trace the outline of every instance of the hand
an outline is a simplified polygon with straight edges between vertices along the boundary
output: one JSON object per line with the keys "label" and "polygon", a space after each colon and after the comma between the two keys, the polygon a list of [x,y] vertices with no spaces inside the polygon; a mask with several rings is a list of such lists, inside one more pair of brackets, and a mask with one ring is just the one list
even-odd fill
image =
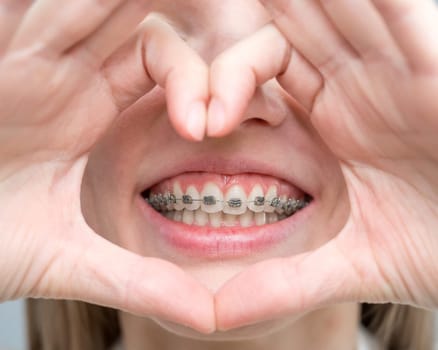
{"label": "hand", "polygon": [[[329,304],[348,301],[389,302],[412,304],[423,307],[438,307],[438,237],[435,232],[438,225],[438,57],[438,9],[432,0],[316,1],[263,0],[274,17],[277,31],[272,24],[226,53],[212,69],[211,88],[216,100],[214,109],[210,104],[207,128],[210,136],[220,136],[230,132],[239,122],[244,109],[255,87],[276,76],[282,86],[307,109],[312,123],[339,160],[347,185],[351,210],[344,227],[335,238],[317,250],[296,256],[259,263],[233,279],[220,290],[216,297],[217,327],[224,330],[292,314],[298,314]],[[230,116],[223,123],[217,123],[221,111]],[[227,80],[234,91],[222,88]],[[236,75],[235,70],[243,71],[243,75]]]}
{"label": "hand", "polygon": [[156,259],[140,257],[106,241],[89,228],[82,215],[80,205],[80,192],[82,177],[90,149],[118,115],[157,84],[166,89],[171,120],[180,133],[189,138],[202,138],[205,127],[206,102],[208,98],[208,70],[205,64],[176,34],[163,24],[154,20],[145,21],[125,44],[148,11],[148,1],[99,1],[85,0],[64,2],[61,6],[57,0],[22,1],[8,0],[0,3],[0,145],[0,282],[0,300],[27,297],[77,299],[117,308],[142,315],[155,316],[192,327],[202,332],[210,332],[214,327],[213,299],[210,293],[172,264]]}

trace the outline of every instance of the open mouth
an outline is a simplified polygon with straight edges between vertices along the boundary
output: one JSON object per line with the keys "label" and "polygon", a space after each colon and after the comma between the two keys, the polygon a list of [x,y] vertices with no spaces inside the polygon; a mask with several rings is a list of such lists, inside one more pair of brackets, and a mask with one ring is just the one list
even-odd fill
{"label": "open mouth", "polygon": [[270,224],[287,219],[308,206],[312,200],[311,196],[293,185],[270,176],[254,174],[225,175],[194,172],[180,175],[160,182],[142,193],[143,198],[152,208],[163,216],[172,221],[194,226],[214,228],[227,228],[238,227],[245,228]]}
{"label": "open mouth", "polygon": [[290,182],[279,177],[252,172],[236,172],[231,167],[226,170],[212,169],[200,171],[196,170],[170,173],[168,177],[144,190],[139,197],[139,204],[143,215],[151,230],[146,230],[145,234],[153,234],[160,247],[166,251],[171,248],[173,258],[179,252],[185,257],[215,259],[233,259],[264,252],[268,253],[271,247],[273,250],[288,239],[298,241],[302,239],[302,230],[316,206],[314,197]]}

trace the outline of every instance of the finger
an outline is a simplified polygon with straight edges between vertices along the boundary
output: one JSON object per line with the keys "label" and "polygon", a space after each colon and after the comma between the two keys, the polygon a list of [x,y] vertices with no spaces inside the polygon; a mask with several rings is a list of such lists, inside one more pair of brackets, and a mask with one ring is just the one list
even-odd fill
{"label": "finger", "polygon": [[173,264],[158,259],[141,257],[112,244],[85,228],[84,235],[76,235],[78,239],[69,243],[66,247],[51,263],[47,273],[40,282],[38,289],[39,293],[33,297],[44,297],[60,299],[79,300],[121,310],[141,316],[155,317],[184,325],[205,333],[210,333],[214,328],[214,319],[213,298],[207,290]]}
{"label": "finger", "polygon": [[[216,295],[216,316],[218,330],[224,330],[240,327],[268,320],[294,315],[299,315],[326,305],[347,302],[376,301],[380,298],[375,294],[379,287],[380,280],[373,258],[363,253],[364,246],[360,241],[360,237],[355,237],[355,246],[357,251],[345,251],[343,245],[338,244],[336,239],[313,252],[289,258],[276,259],[260,263],[239,275],[224,286]],[[354,256],[354,261],[348,257]]]}
{"label": "finger", "polygon": [[324,87],[324,80],[320,73],[297,51],[293,48],[289,63],[285,71],[277,77],[277,80],[284,89],[311,114],[315,104]]}
{"label": "finger", "polygon": [[166,89],[169,117],[174,127],[182,136],[192,140],[202,140],[205,134],[206,122],[206,106],[209,98],[208,75],[208,68],[205,62],[174,32],[170,26],[161,21],[154,19],[149,19],[142,26],[137,35],[110,57],[104,67],[104,72],[115,103],[119,110],[125,109],[157,84]]}
{"label": "finger", "polygon": [[149,1],[144,0],[142,5],[142,1],[128,1],[117,9],[99,28],[88,37],[77,44],[73,53],[86,58],[90,58],[95,64],[99,65],[113,52],[132,35],[135,29],[145,17],[146,9],[145,3]]}
{"label": "finger", "polygon": [[211,101],[209,105],[207,131],[209,136],[220,137],[230,132],[245,119],[245,111],[258,86],[275,77],[286,69],[290,56],[290,47],[287,41],[273,25],[268,25],[249,38],[239,43],[216,58],[210,67],[210,83]]}
{"label": "finger", "polygon": [[338,32],[326,15],[320,6],[318,2],[305,0],[290,1],[286,0],[259,0],[271,12],[275,22],[281,31],[287,38],[295,49],[300,52],[302,56],[321,72],[324,76],[328,77],[334,74],[341,68],[345,67],[346,62],[358,56],[356,52]]}
{"label": "finger", "polygon": [[433,0],[400,0],[396,1],[390,0],[371,0],[379,11],[395,40],[398,44],[412,68],[421,72],[429,73],[431,72],[436,74],[438,70],[438,47],[437,43],[438,33],[438,8],[436,4]]}
{"label": "finger", "polygon": [[133,31],[138,23],[137,20],[146,14],[149,1],[127,0],[112,0],[104,1],[88,0],[68,1],[60,5],[59,1],[53,0],[38,0],[27,14],[20,29],[14,39],[11,46],[11,50],[30,49],[37,52],[43,52],[55,54],[59,54],[72,47],[97,31],[105,23],[110,22],[111,16],[127,6],[133,10],[127,15],[126,22],[126,28],[118,28],[123,32],[115,37],[117,38]]}
{"label": "finger", "polygon": [[3,54],[16,31],[20,24],[24,15],[31,5],[34,0],[4,0],[0,2],[0,55]]}
{"label": "finger", "polygon": [[352,2],[348,0],[319,0],[322,6],[335,26],[338,30],[362,57],[370,59],[383,58],[401,59],[401,53],[382,18],[372,3],[367,0]]}
{"label": "finger", "polygon": [[[321,84],[321,76],[289,45],[287,41],[274,25],[270,24],[264,27],[250,37],[240,42],[222,54],[212,63],[210,71],[210,90],[212,99],[209,105],[207,123],[207,132],[210,137],[219,137],[228,134],[237,126],[248,118],[245,112],[257,88],[269,80],[276,77],[292,96],[304,105],[310,105]],[[272,124],[276,124],[280,121],[266,120]]]}

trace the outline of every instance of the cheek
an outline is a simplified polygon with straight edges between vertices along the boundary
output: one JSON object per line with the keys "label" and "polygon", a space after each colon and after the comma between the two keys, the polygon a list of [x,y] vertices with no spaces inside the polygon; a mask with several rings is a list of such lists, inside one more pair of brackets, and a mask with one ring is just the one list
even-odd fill
{"label": "cheek", "polygon": [[155,133],[160,124],[167,124],[162,122],[165,117],[165,99],[162,90],[157,88],[120,115],[113,125],[95,146],[92,151],[84,174],[81,192],[81,202],[83,214],[88,224],[96,231],[112,241],[117,241],[115,230],[120,219],[127,216],[122,212],[132,208],[121,208],[119,203],[127,203],[126,196],[130,196],[134,191],[138,177],[137,170],[141,162],[154,147],[151,143],[153,138],[147,137]]}

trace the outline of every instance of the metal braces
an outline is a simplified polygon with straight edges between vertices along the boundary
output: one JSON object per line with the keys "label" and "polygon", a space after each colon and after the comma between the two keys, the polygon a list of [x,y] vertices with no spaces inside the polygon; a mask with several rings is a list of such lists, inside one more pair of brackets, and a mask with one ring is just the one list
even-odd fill
{"label": "metal braces", "polygon": [[[158,211],[166,211],[173,210],[175,205],[179,201],[187,205],[193,204],[195,202],[201,202],[205,205],[215,205],[218,203],[222,203],[226,204],[231,208],[239,208],[243,205],[243,201],[238,198],[232,198],[227,201],[217,199],[213,196],[205,196],[201,199],[195,199],[188,195],[183,195],[182,198],[178,198],[173,194],[167,193],[169,194],[159,194],[153,195],[146,199],[153,208]],[[309,198],[299,199],[289,198],[285,200],[281,200],[279,197],[275,197],[268,202],[270,206],[276,209],[276,211],[289,216],[302,209],[307,206],[310,202]],[[258,196],[252,201],[246,201],[245,204],[253,204],[260,207],[268,203],[264,196]]]}

